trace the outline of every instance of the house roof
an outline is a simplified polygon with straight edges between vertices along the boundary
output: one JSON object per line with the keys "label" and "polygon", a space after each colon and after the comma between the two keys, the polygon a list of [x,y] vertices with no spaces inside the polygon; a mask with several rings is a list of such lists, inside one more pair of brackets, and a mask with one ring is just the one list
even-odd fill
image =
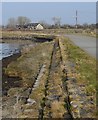
{"label": "house roof", "polygon": [[33,26],[35,27],[39,24],[41,23],[29,23],[25,25],[28,26]]}
{"label": "house roof", "polygon": [[41,23],[27,23],[29,24],[20,25],[16,25],[16,27],[27,28],[28,26],[31,27],[35,27],[39,24]]}

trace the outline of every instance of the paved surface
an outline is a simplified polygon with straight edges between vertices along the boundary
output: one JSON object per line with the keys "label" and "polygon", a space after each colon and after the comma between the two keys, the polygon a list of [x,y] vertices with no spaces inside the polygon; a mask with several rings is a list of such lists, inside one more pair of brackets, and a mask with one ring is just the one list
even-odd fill
{"label": "paved surface", "polygon": [[92,37],[85,36],[75,35],[64,35],[68,37],[69,37],[71,41],[85,51],[91,56],[95,58],[96,58],[96,38]]}

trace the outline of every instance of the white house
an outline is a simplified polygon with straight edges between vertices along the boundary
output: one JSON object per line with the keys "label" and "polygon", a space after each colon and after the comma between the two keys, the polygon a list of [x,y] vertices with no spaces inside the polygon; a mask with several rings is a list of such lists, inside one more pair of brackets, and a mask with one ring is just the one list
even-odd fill
{"label": "white house", "polygon": [[36,27],[35,25],[35,29],[37,30],[41,30],[45,28],[39,23],[38,23]]}
{"label": "white house", "polygon": [[42,30],[45,28],[39,23],[29,23],[25,25],[27,26],[27,28],[31,29]]}
{"label": "white house", "polygon": [[20,28],[25,29],[30,29],[30,30],[34,29],[39,30],[43,30],[45,28],[39,23],[27,23],[29,24],[21,25],[19,25],[15,26],[19,29],[22,29]]}

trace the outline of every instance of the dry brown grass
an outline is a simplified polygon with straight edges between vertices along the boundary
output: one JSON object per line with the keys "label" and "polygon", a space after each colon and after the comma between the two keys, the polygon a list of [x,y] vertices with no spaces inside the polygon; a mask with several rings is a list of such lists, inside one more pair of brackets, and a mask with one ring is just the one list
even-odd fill
{"label": "dry brown grass", "polygon": [[62,118],[65,112],[64,105],[64,103],[56,101],[53,101],[51,105],[51,110],[53,119],[54,118]]}

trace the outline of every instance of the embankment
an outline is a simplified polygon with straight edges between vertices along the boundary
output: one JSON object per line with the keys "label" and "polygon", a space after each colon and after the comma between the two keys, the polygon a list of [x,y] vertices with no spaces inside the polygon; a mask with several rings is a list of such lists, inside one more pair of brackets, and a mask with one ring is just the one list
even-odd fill
{"label": "embankment", "polygon": [[[0,61],[2,68],[1,66],[2,70],[2,95],[7,95],[7,90],[11,87],[13,86],[13,80],[12,82],[9,76],[5,74],[5,70],[9,64],[13,61],[16,61],[18,57],[19,58],[21,55],[21,51],[20,53],[14,54],[8,57],[4,58],[1,60]],[[17,79],[16,78],[16,80],[17,80]]]}

